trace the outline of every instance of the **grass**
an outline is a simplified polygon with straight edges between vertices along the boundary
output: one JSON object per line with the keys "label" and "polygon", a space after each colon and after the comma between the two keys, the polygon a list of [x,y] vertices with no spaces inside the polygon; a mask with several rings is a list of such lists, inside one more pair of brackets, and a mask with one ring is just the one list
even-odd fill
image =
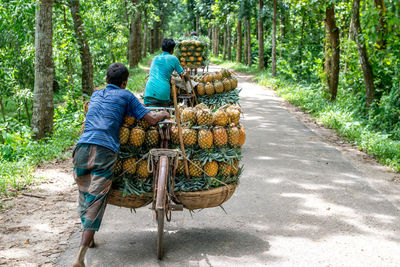
{"label": "grass", "polygon": [[257,82],[261,85],[275,89],[278,95],[293,104],[308,112],[319,122],[325,126],[335,130],[350,143],[354,144],[361,150],[376,157],[379,162],[388,166],[395,172],[400,172],[400,141],[392,139],[390,135],[374,130],[360,114],[355,97],[344,90],[338,89],[337,101],[333,102],[327,101],[324,96],[322,85],[310,85],[297,83],[279,76],[273,78],[268,70],[259,71],[254,67],[249,67],[243,64],[229,61],[224,61],[219,58],[212,58],[212,62],[226,68],[229,68],[239,72],[243,72],[252,74]]}
{"label": "grass", "polygon": [[[63,100],[55,106],[54,126],[54,132],[52,136],[39,141],[32,140],[30,127],[24,122],[19,121],[14,117],[8,116],[6,123],[0,124],[0,196],[14,195],[20,190],[28,187],[39,181],[33,177],[33,172],[38,164],[44,163],[56,159],[62,159],[71,155],[64,152],[69,148],[76,143],[79,138],[84,115],[82,109],[84,98],[75,96],[71,92],[67,92],[59,98]],[[146,83],[147,73],[146,68],[154,55],[144,58],[138,68],[130,69],[130,77],[128,85],[128,89],[134,92],[142,92]]]}

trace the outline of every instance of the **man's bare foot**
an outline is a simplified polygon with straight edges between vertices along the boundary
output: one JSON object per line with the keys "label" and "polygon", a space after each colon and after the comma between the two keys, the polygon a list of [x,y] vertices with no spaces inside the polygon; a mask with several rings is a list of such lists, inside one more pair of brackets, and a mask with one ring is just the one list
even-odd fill
{"label": "man's bare foot", "polygon": [[88,248],[87,246],[81,246],[79,249],[75,262],[73,263],[73,267],[85,267],[84,261],[86,252]]}
{"label": "man's bare foot", "polygon": [[90,248],[94,248],[95,247],[94,238],[93,238],[89,244],[88,248],[89,247]]}

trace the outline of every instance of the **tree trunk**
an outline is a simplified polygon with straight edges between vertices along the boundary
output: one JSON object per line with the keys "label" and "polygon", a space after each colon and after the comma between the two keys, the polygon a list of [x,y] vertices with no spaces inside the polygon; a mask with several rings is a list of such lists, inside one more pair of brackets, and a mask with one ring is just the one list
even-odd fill
{"label": "tree trunk", "polygon": [[368,58],[368,54],[364,43],[361,39],[362,31],[360,23],[360,16],[359,12],[360,4],[360,0],[354,0],[352,8],[353,24],[352,34],[354,39],[356,40],[358,53],[359,55],[359,60],[362,68],[364,79],[366,90],[366,106],[369,107],[373,100],[375,95],[374,78],[372,68]]}
{"label": "tree trunk", "polygon": [[248,34],[248,30],[247,23],[248,19],[245,19],[244,22],[244,63],[247,64],[248,62],[248,49],[249,43]]}
{"label": "tree trunk", "polygon": [[4,105],[2,101],[2,97],[0,97],[0,106],[2,114],[3,120],[5,122],[6,122],[5,113],[5,109]]}
{"label": "tree trunk", "polygon": [[54,112],[53,95],[54,63],[52,53],[52,41],[53,37],[52,33],[52,10],[53,0],[37,0],[35,31],[35,71],[34,92],[32,122],[32,137],[35,139],[40,139],[50,134],[53,130],[53,116]]}
{"label": "tree trunk", "polygon": [[218,56],[219,54],[219,31],[218,26],[214,25],[213,28],[213,52],[214,56]]}
{"label": "tree trunk", "polygon": [[374,0],[375,6],[378,10],[379,8],[379,25],[377,29],[379,34],[379,39],[377,42],[378,45],[380,50],[385,50],[386,48],[386,34],[387,32],[385,16],[386,14],[386,9],[385,5],[384,0]]}
{"label": "tree trunk", "polygon": [[[129,45],[129,66],[131,69],[136,67],[140,61],[141,59],[141,46],[142,48],[141,41],[141,14],[140,9],[136,8],[134,16],[131,22],[130,28]],[[135,4],[136,2],[135,0],[131,1]]]}
{"label": "tree trunk", "polygon": [[305,17],[306,17],[303,11],[302,14],[302,18],[301,35],[299,45],[299,66],[303,65],[302,64],[302,58],[303,52],[302,54],[303,46],[304,33],[305,21]]}
{"label": "tree trunk", "polygon": [[[74,77],[73,79],[74,70],[71,58],[69,54],[66,54],[66,57],[65,64],[67,67],[68,77],[69,85],[72,90],[74,89]],[[63,11],[64,25],[66,29],[70,28],[68,26],[66,15],[66,11],[65,7],[63,7]]]}
{"label": "tree trunk", "polygon": [[27,99],[24,99],[24,104],[25,110],[27,117],[28,123],[30,126],[31,122],[31,119],[29,109],[29,104]]}
{"label": "tree trunk", "polygon": [[196,14],[196,31],[199,36],[200,34],[200,15],[198,14]]}
{"label": "tree trunk", "polygon": [[281,44],[279,54],[281,58],[282,56],[283,46],[284,46],[286,34],[286,16],[283,9],[281,7],[280,12],[280,42]]}
{"label": "tree trunk", "polygon": [[249,66],[253,65],[252,64],[251,47],[251,37],[250,33],[251,29],[250,24],[250,18],[246,18],[245,21],[246,25],[247,45],[247,52],[246,50],[247,56],[247,60],[246,64]]}
{"label": "tree trunk", "polygon": [[227,58],[230,62],[232,59],[232,47],[231,42],[232,44],[231,40],[232,36],[231,35],[231,26],[228,22],[227,25],[227,30],[226,28],[227,37]]}
{"label": "tree trunk", "polygon": [[272,42],[272,76],[275,77],[276,75],[276,26],[277,8],[277,0],[273,0],[273,23]]}
{"label": "tree trunk", "polygon": [[223,60],[226,60],[227,52],[227,33],[225,29],[223,36]]}
{"label": "tree trunk", "polygon": [[336,25],[335,12],[334,5],[326,7],[326,16],[324,21],[325,25],[326,38],[325,53],[325,66],[324,66],[327,78],[327,83],[331,101],[336,99],[338,85],[340,64],[340,49],[339,30]]}
{"label": "tree trunk", "polygon": [[142,55],[142,56],[144,59],[147,55],[147,43],[148,29],[147,16],[147,12],[145,12],[145,20],[146,20],[144,24],[143,37]]}
{"label": "tree trunk", "polygon": [[239,20],[237,24],[237,47],[236,62],[240,63],[242,60],[242,22],[239,18]]}
{"label": "tree trunk", "polygon": [[154,24],[154,31],[153,42],[154,40],[153,46],[153,50],[155,51],[161,48],[160,41],[160,23],[157,21],[155,21]]}
{"label": "tree trunk", "polygon": [[264,42],[263,23],[262,13],[263,5],[263,0],[258,0],[259,17],[258,18],[258,46],[259,44],[258,54],[259,60],[258,69],[261,70],[264,68]]}
{"label": "tree trunk", "polygon": [[77,41],[79,48],[80,55],[82,68],[82,92],[88,95],[91,95],[94,89],[93,78],[93,69],[92,58],[90,53],[90,49],[88,43],[83,27],[83,24],[80,11],[80,5],[79,0],[71,0],[70,3],[71,13],[74,23],[74,28]]}
{"label": "tree trunk", "polygon": [[149,48],[149,53],[152,54],[154,53],[154,29],[150,29]]}

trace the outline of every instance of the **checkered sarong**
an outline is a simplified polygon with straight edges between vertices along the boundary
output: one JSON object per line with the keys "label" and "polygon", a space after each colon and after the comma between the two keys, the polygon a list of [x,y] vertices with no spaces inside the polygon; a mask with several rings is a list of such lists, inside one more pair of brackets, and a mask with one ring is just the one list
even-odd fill
{"label": "checkered sarong", "polygon": [[86,144],[78,144],[73,153],[74,174],[74,178],[78,186],[79,192],[79,207],[78,209],[83,227],[84,230],[94,230],[98,232],[105,209],[107,201],[108,194],[111,188],[113,173],[113,169],[117,158],[117,154],[108,148],[96,145]]}

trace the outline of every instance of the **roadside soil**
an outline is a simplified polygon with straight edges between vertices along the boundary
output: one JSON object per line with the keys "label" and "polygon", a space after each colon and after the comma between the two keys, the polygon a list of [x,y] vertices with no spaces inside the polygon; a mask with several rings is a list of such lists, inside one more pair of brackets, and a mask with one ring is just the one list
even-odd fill
{"label": "roadside soil", "polygon": [[[5,266],[54,266],[59,255],[66,250],[70,235],[79,230],[80,224],[79,217],[76,211],[77,205],[77,189],[74,183],[72,173],[72,159],[68,159],[60,161],[56,160],[38,167],[34,174],[41,182],[27,190],[20,192],[17,197],[2,201],[4,209],[0,211],[0,265]],[[324,141],[338,148],[358,170],[375,178],[370,182],[380,189],[379,183],[384,182],[400,183],[400,175],[390,172],[389,168],[381,165],[372,157],[354,147],[336,134],[333,130],[325,128],[313,120],[311,116],[298,108],[281,99],[281,105],[291,113],[295,115],[300,121],[315,133]],[[382,185],[382,192],[395,204],[400,211],[400,199],[395,190],[391,192],[386,186]],[[238,73],[240,77],[248,81],[252,81],[252,76],[248,74]]]}
{"label": "roadside soil", "polygon": [[[76,210],[77,206],[77,193],[72,174],[72,160],[70,158],[60,161],[56,160],[38,167],[34,173],[39,182],[28,190],[21,191],[15,198],[3,199],[2,204],[4,209],[0,211],[0,265],[7,266],[54,266],[55,259],[66,249],[67,241],[72,233],[79,229],[79,218]],[[71,150],[65,152],[71,154]]]}

